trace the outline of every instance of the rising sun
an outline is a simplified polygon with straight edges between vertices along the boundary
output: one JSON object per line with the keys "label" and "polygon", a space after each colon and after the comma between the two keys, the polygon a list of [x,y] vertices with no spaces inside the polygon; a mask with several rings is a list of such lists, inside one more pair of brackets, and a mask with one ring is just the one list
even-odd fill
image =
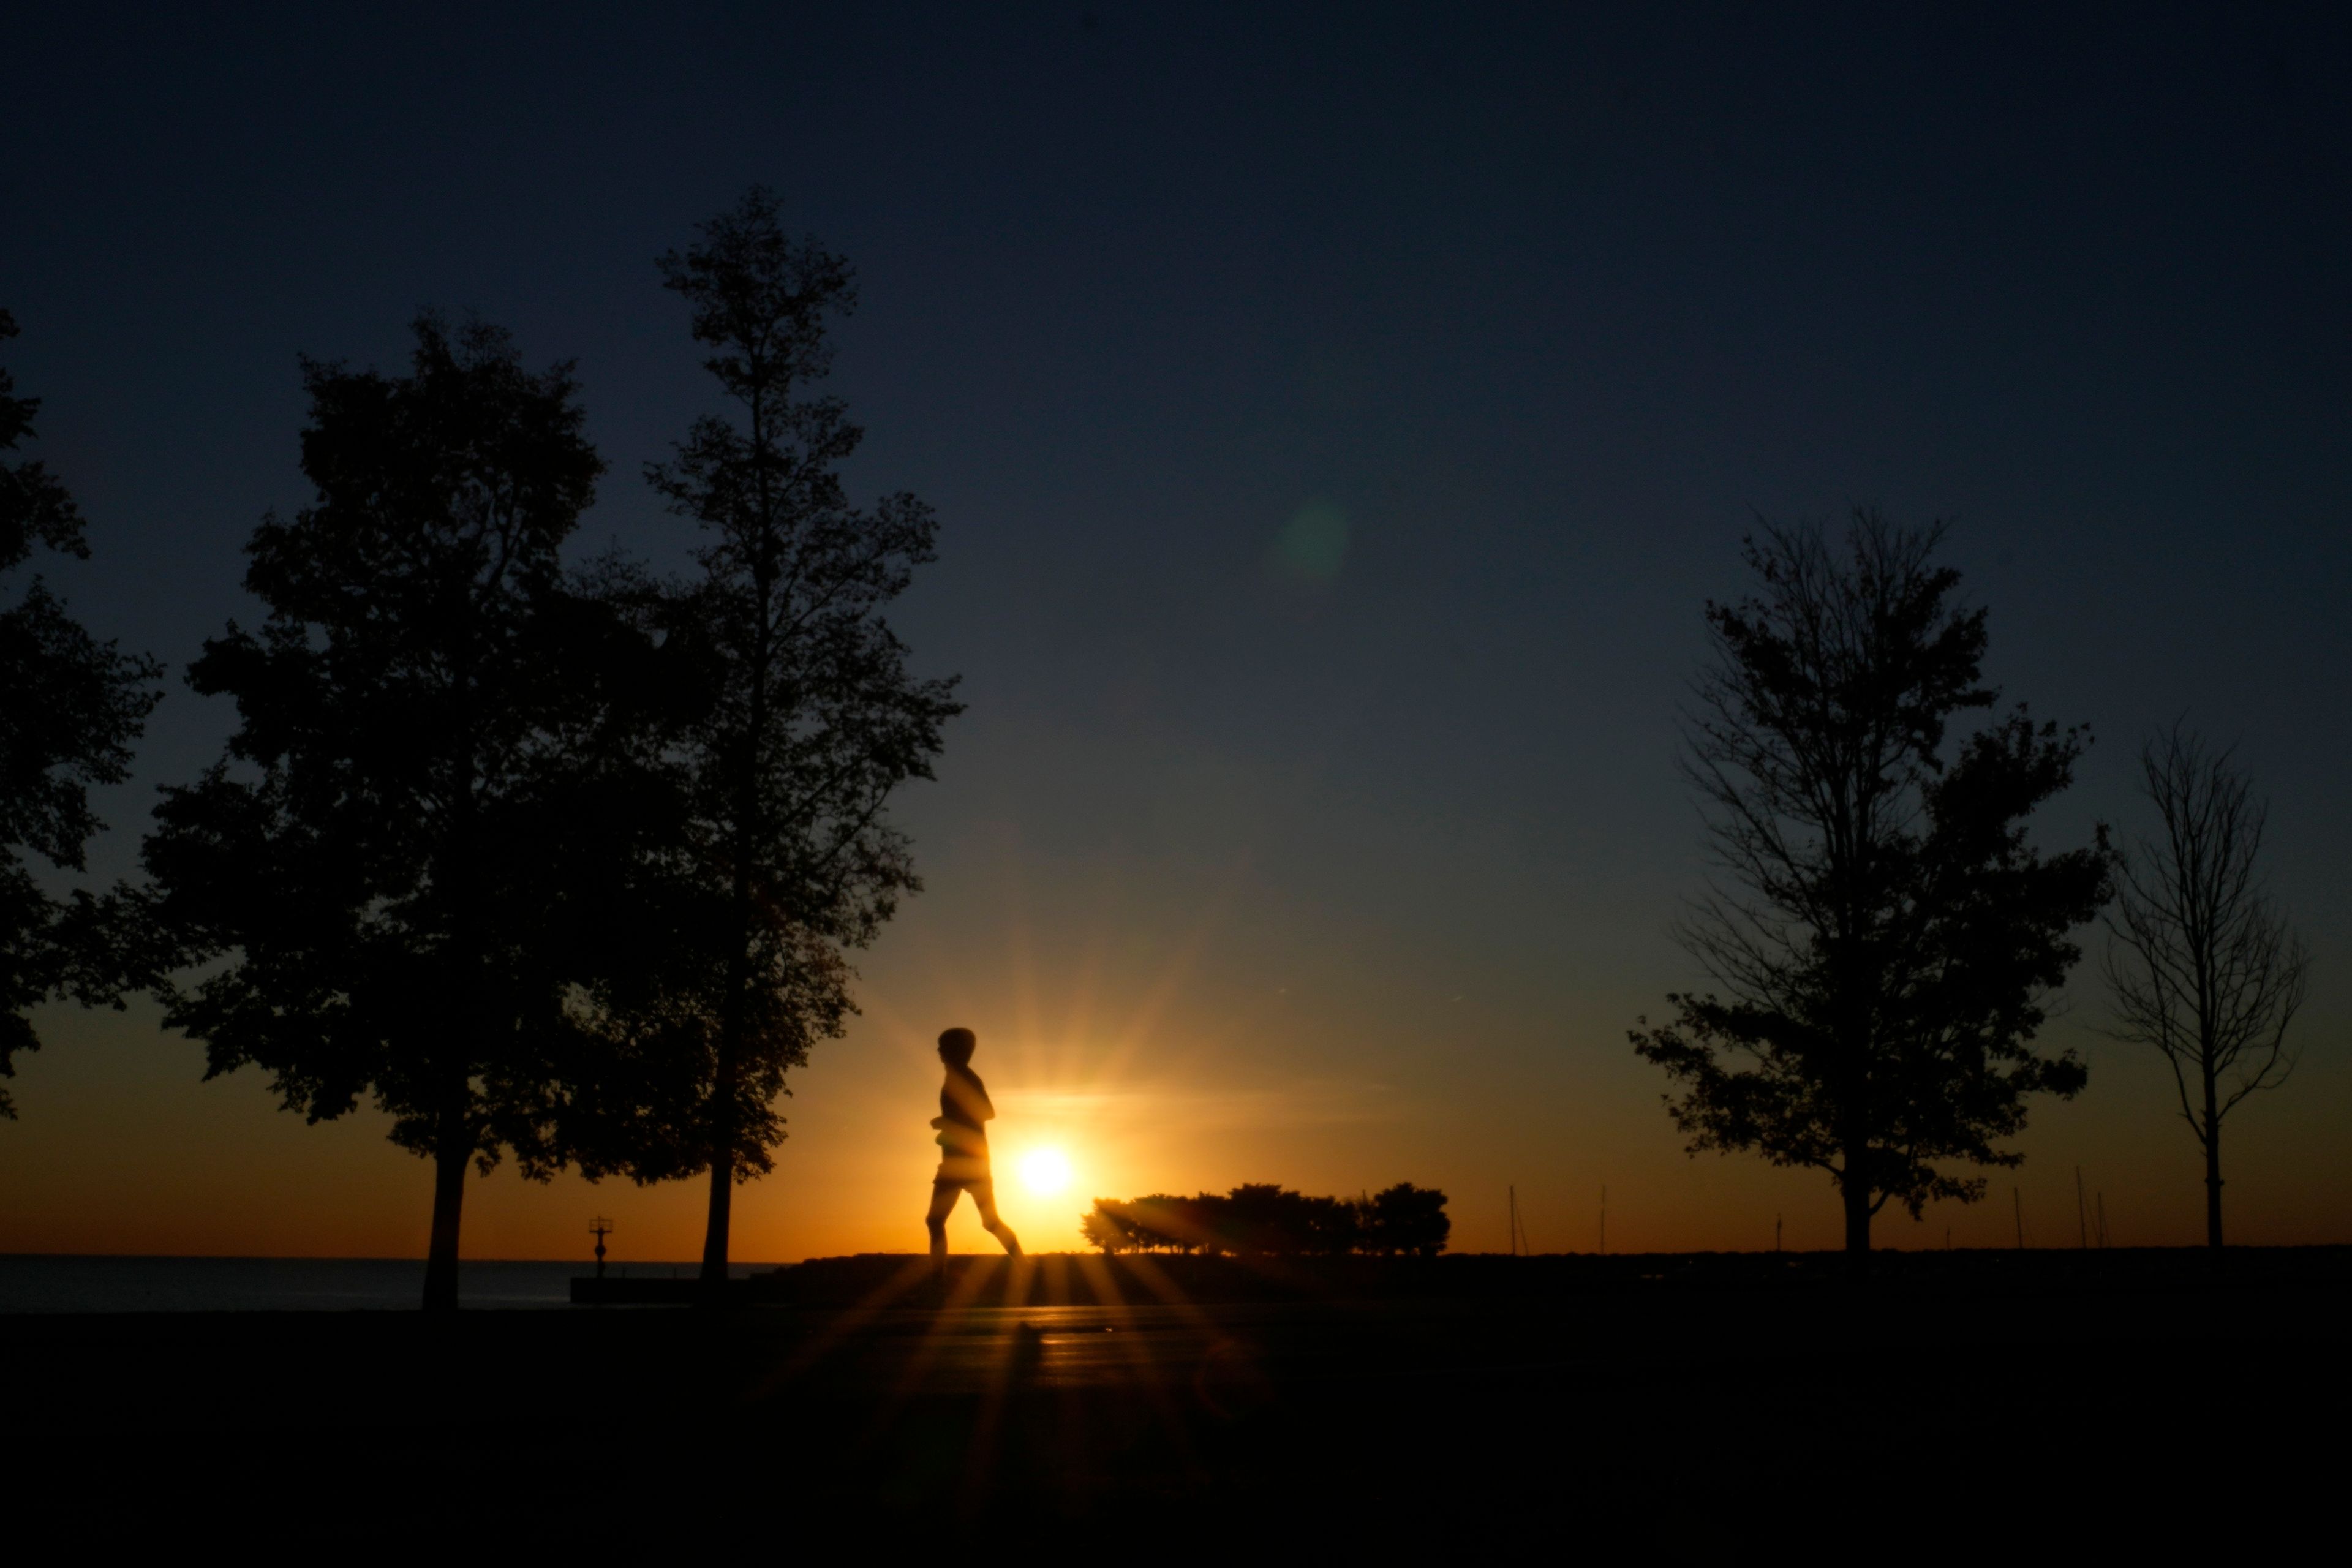
{"label": "rising sun", "polygon": [[1069,1161],[1060,1151],[1053,1149],[1036,1149],[1024,1153],[1018,1162],[1021,1178],[1028,1191],[1041,1196],[1051,1196],[1061,1193],[1068,1186],[1072,1174]]}

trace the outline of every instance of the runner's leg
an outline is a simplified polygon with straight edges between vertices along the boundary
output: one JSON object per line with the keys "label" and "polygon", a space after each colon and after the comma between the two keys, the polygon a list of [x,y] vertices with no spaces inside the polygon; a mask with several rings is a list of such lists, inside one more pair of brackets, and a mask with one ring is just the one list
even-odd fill
{"label": "runner's leg", "polygon": [[926,1222],[929,1241],[929,1250],[935,1279],[943,1273],[946,1255],[945,1224],[956,1203],[961,1187],[953,1183],[935,1182]]}
{"label": "runner's leg", "polygon": [[1001,1220],[994,1203],[992,1179],[983,1179],[972,1184],[971,1191],[985,1228],[998,1239],[1008,1254],[1016,1257],[1021,1256],[1021,1249],[1016,1234]]}

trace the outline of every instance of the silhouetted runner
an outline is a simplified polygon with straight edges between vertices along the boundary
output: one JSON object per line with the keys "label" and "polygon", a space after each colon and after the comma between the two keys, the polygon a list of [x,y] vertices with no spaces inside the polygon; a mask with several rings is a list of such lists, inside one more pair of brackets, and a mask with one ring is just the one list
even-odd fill
{"label": "silhouetted runner", "polygon": [[940,1096],[941,1114],[932,1121],[942,1152],[926,1219],[935,1279],[943,1273],[946,1252],[945,1225],[961,1192],[970,1191],[985,1228],[997,1237],[1008,1254],[1017,1257],[1022,1253],[1015,1233],[1002,1221],[996,1210],[985,1125],[995,1114],[982,1081],[969,1065],[977,1045],[972,1030],[950,1027],[939,1037],[938,1051],[947,1071]]}

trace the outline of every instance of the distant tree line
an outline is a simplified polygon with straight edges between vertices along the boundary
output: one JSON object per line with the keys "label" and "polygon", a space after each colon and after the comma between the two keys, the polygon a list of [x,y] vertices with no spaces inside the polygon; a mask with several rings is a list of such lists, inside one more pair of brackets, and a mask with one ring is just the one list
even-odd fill
{"label": "distant tree line", "polygon": [[1307,1195],[1270,1184],[1244,1184],[1223,1194],[1203,1193],[1189,1197],[1155,1194],[1123,1202],[1099,1198],[1080,1222],[1087,1243],[1106,1252],[1158,1251],[1247,1256],[1367,1254],[1434,1256],[1445,1247],[1451,1227],[1444,1192],[1403,1183],[1358,1199]]}

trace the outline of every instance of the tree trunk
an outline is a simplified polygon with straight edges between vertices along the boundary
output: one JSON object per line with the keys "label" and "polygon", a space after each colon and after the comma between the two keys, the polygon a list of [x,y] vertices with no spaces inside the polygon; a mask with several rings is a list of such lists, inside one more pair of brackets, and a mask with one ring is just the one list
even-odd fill
{"label": "tree trunk", "polygon": [[699,1277],[706,1285],[728,1279],[733,1173],[732,1145],[714,1149],[711,1163],[707,1228]]}
{"label": "tree trunk", "polygon": [[[737,1130],[733,1114],[748,990],[751,977],[751,947],[756,918],[750,866],[754,837],[749,830],[738,830],[733,880],[733,950],[730,954],[727,997],[722,1012],[713,1079],[710,1173],[711,1184],[699,1279],[716,1291],[728,1276]],[[739,822],[749,822],[757,805],[756,781],[748,775],[739,784],[737,813]],[[754,700],[755,728],[765,703]]]}
{"label": "tree trunk", "polygon": [[[743,990],[749,980],[749,968],[740,949],[730,964],[730,995],[721,1024],[718,1059],[714,1065],[713,1110],[708,1217],[699,1279],[714,1289],[728,1278],[737,1131],[733,1115]],[[748,890],[742,903],[749,904]]]}
{"label": "tree trunk", "polygon": [[759,534],[751,563],[760,619],[751,658],[750,710],[741,742],[740,772],[733,782],[732,943],[714,1076],[709,1201],[699,1278],[714,1301],[728,1276],[737,1130],[732,1119],[738,1065],[740,1061],[754,927],[760,916],[753,903],[752,858],[760,843],[759,750],[767,730],[776,545],[775,501],[771,486],[763,359],[750,401],[751,437]]}
{"label": "tree trunk", "polygon": [[[1842,1046],[1836,1085],[1840,1105],[1837,1121],[1843,1168],[1838,1184],[1844,1213],[1844,1248],[1851,1273],[1859,1278],[1869,1267],[1871,1219],[1869,1142],[1872,1124],[1866,1108],[1871,1104],[1868,1026],[1858,1014],[1855,997],[1870,994],[1867,987],[1853,972],[1857,968],[1850,957],[1841,963],[1843,1020],[1840,1031]],[[1861,924],[1860,911],[1848,907],[1841,922],[1850,931]]]}
{"label": "tree trunk", "polygon": [[[1840,1183],[1845,1222],[1845,1252],[1856,1268],[1866,1268],[1871,1248],[1870,1236],[1872,1218],[1868,1184],[1850,1175]],[[1852,1173],[1864,1164],[1857,1152],[1850,1152],[1846,1157],[1846,1171]]]}
{"label": "tree trunk", "polygon": [[473,1152],[463,1110],[444,1113],[436,1147],[434,1203],[423,1303],[426,1311],[455,1311],[458,1306],[457,1281],[460,1221],[467,1168]]}
{"label": "tree trunk", "polygon": [[2216,1091],[2212,1075],[2208,1073],[2204,1086],[2206,1104],[2202,1142],[2206,1158],[2207,1220],[2209,1247],[2218,1249],[2223,1247],[2221,1196],[2222,1181],[2219,1151],[2221,1121],[2216,1106]]}

